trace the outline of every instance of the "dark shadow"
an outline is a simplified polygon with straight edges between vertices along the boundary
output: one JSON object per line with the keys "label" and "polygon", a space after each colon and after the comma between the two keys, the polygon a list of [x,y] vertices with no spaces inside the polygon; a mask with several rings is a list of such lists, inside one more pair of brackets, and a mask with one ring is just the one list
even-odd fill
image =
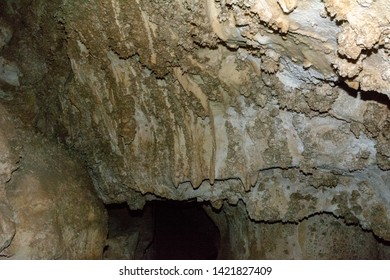
{"label": "dark shadow", "polygon": [[390,110],[390,98],[386,95],[378,92],[372,91],[368,91],[356,90],[349,87],[344,81],[341,81],[336,85],[345,91],[346,93],[355,98],[359,98],[359,94],[362,101],[373,101],[378,103],[384,105]]}
{"label": "dark shadow", "polygon": [[155,233],[153,242],[151,248],[154,253],[153,259],[197,259],[199,260],[216,259],[218,255],[219,232],[217,227],[212,221],[202,208],[202,204],[194,202],[162,201],[153,201],[155,212]]}
{"label": "dark shadow", "polygon": [[143,216],[143,210],[134,211],[130,210],[127,203],[121,203],[119,204],[114,204],[106,205],[108,216],[108,237],[114,237],[122,234],[122,233],[131,231],[137,223],[134,222],[140,220]]}
{"label": "dark shadow", "polygon": [[[135,233],[138,237],[137,245],[129,250],[133,252],[127,255],[131,255],[136,259],[172,260],[172,259],[185,260],[200,260],[217,259],[220,236],[219,230],[204,210],[201,203],[193,202],[165,201],[153,201],[146,203],[143,211],[131,211],[126,203],[118,204],[106,205],[108,216],[108,240],[112,240],[125,237]],[[110,258],[118,258],[123,259],[126,255],[124,252],[129,249],[124,246],[116,246],[115,250],[123,250],[123,252],[113,251],[114,249],[106,245],[105,253],[110,249]]]}
{"label": "dark shadow", "polygon": [[390,241],[388,240],[382,239],[384,238],[379,237],[373,233],[374,238],[375,238],[378,243],[383,245],[386,246],[390,246]]}
{"label": "dark shadow", "polygon": [[374,101],[381,104],[385,105],[389,110],[390,108],[390,99],[387,95],[372,91],[361,91],[360,94],[361,99],[365,101]]}

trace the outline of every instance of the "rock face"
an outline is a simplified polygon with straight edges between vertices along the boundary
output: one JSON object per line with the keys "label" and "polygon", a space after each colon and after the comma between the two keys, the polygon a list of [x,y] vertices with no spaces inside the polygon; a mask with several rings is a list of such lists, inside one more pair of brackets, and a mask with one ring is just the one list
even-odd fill
{"label": "rock face", "polygon": [[[350,224],[348,226],[343,220],[326,213],[312,216],[297,223],[277,223],[262,222],[254,223],[245,221],[247,215],[245,205],[239,202],[238,206],[233,207],[226,204],[223,208],[224,215],[216,215],[209,211],[210,215],[214,220],[220,229],[222,241],[218,257],[222,259],[322,259],[390,259],[390,253],[389,246],[379,240],[370,232],[365,232],[358,226]],[[231,246],[225,246],[222,244],[228,244]]]}
{"label": "rock face", "polygon": [[[350,232],[362,229],[372,232],[381,239],[390,241],[390,68],[389,51],[390,1],[251,0],[59,1],[34,3],[28,11],[21,1],[5,1],[2,37],[0,45],[3,49],[1,83],[6,85],[3,98],[8,107],[23,103],[18,112],[20,117],[47,134],[55,137],[80,154],[87,164],[99,197],[107,204],[127,202],[131,209],[142,209],[146,201],[160,199],[184,200],[195,199],[199,202],[210,203],[214,209],[226,209],[214,218],[218,226],[241,235],[246,243],[265,241],[272,231],[281,228],[286,230],[279,238],[290,242],[285,258],[315,258],[320,253],[311,242],[312,228],[324,223],[333,223],[332,231],[351,236],[344,222],[355,225]],[[239,252],[227,236],[226,255],[232,258],[279,258],[284,256],[280,247],[266,254],[259,244],[254,251]],[[373,254],[379,250],[374,244],[365,256],[357,254],[361,247],[355,250],[327,251],[320,257],[377,258],[386,256]],[[7,24],[12,16],[19,19],[15,25],[31,22],[13,35]],[[355,234],[372,245],[375,238],[362,232]],[[28,34],[37,34],[28,45],[22,38]],[[234,230],[231,225],[241,228],[259,228],[251,231]],[[21,102],[19,90],[26,92],[26,102]],[[8,231],[12,232],[13,220],[9,219]],[[259,227],[255,222],[276,225]],[[32,57],[31,61],[23,60],[27,53]],[[292,243],[300,245],[300,250],[292,248]],[[10,49],[20,49],[15,55]]]}
{"label": "rock face", "polygon": [[6,183],[10,181],[12,174],[17,168],[18,156],[15,147],[16,147],[15,142],[16,135],[14,127],[9,119],[9,115],[5,113],[4,107],[0,107],[1,112],[0,119],[0,148],[1,152],[0,159],[0,253],[7,247],[9,246],[15,234],[15,218],[14,218],[10,203],[6,194]]}
{"label": "rock face", "polygon": [[[0,110],[1,114],[0,141],[2,152],[0,196],[0,259],[98,259],[102,257],[107,231],[107,220],[105,210],[102,203],[97,198],[85,169],[64,152],[52,143],[30,132],[15,131],[15,124],[6,110],[1,105]],[[20,150],[14,150],[17,146]]]}

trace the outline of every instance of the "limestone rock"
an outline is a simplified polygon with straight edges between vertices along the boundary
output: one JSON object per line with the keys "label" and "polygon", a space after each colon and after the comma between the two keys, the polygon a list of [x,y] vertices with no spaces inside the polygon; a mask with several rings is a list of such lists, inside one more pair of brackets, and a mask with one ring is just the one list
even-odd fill
{"label": "limestone rock", "polygon": [[6,192],[6,183],[10,181],[12,177],[12,174],[17,168],[18,155],[15,143],[16,133],[9,115],[5,109],[0,105],[0,149],[1,153],[0,158],[0,254],[10,243],[15,234],[15,221]]}
{"label": "limestone rock", "polygon": [[[389,106],[390,86],[389,1],[350,0],[252,1],[177,1],[94,1],[35,2],[26,10],[22,0],[12,8],[0,3],[6,22],[15,16],[15,27],[21,26],[21,17],[28,23],[23,29],[14,28],[13,38],[3,50],[1,84],[9,108],[20,108],[24,104],[28,109],[18,111],[20,118],[76,151],[85,162],[98,195],[106,204],[127,202],[131,209],[142,209],[146,201],[163,199],[192,200],[209,204],[223,213],[214,217],[222,229],[230,228],[222,240],[232,240],[232,233],[245,236],[222,255],[239,258],[258,257],[314,258],[325,245],[315,235],[313,228],[322,223],[332,224],[332,237],[342,249],[326,248],[323,257],[359,258],[357,251],[364,250],[367,258],[380,258],[378,246],[371,235],[390,241],[390,208],[389,199],[390,165]],[[24,156],[25,164],[34,174],[19,170],[19,178],[7,183],[6,204],[13,206],[18,219],[27,220],[22,211],[44,211],[53,226],[45,233],[53,240],[58,239],[62,220],[50,210],[59,205],[73,217],[68,226],[79,225],[80,218],[58,201],[62,189],[52,188],[52,197],[46,197],[47,186],[52,184],[30,160],[37,161],[37,155]],[[28,181],[44,204],[23,204],[18,190],[23,191]],[[259,235],[269,239],[280,230],[279,240],[287,246],[287,253],[274,241],[269,253],[261,247]],[[54,250],[46,253],[28,252],[34,256],[74,258],[75,253]],[[342,247],[338,234],[348,239],[354,233],[363,244],[348,243],[351,250]],[[22,229],[13,239],[29,243],[25,236],[27,229]],[[73,244],[86,241],[70,234],[66,240]],[[112,240],[113,248],[130,241],[126,239]],[[59,176],[78,181],[65,171],[56,171]],[[30,33],[37,35],[28,44],[22,39]],[[31,99],[19,97],[22,89]],[[350,234],[345,223],[354,225]],[[16,56],[9,49],[21,49]],[[24,61],[30,52],[32,57],[28,63]],[[281,222],[288,225],[283,233]],[[60,168],[74,169],[71,164]],[[16,221],[6,217],[10,225]],[[370,233],[359,232],[360,228]]]}
{"label": "limestone rock", "polygon": [[[0,198],[0,216],[2,217],[0,227],[0,258],[7,259],[101,259],[107,231],[106,215],[103,205],[97,198],[87,173],[80,165],[65,152],[54,144],[31,132],[18,130],[13,140],[23,147],[18,165],[18,170],[15,171],[15,162],[8,160],[7,164],[11,166],[7,171],[5,164],[1,165],[1,176],[6,172],[5,180],[1,181]],[[11,136],[14,129],[15,123],[8,120],[8,124],[0,127],[0,142],[3,147],[12,140]],[[4,118],[11,117],[1,106],[2,112],[2,124],[4,124]],[[2,154],[2,161],[6,154]]]}
{"label": "limestone rock", "polygon": [[2,19],[0,19],[0,51],[2,50],[5,45],[7,45],[10,40],[11,40],[13,32],[12,29],[9,24],[8,24]]}
{"label": "limestone rock", "polygon": [[19,77],[21,74],[16,64],[9,61],[8,61],[2,57],[0,57],[0,82],[8,84],[14,86],[20,86]]}
{"label": "limestone rock", "polygon": [[[339,55],[336,60],[335,64],[341,76],[345,77],[345,74],[352,65],[346,61],[351,60],[355,61],[359,59],[361,66],[359,70],[348,76],[361,85],[360,88],[365,91],[375,91],[383,93],[390,97],[390,82],[388,78],[388,73],[390,73],[390,67],[389,52],[390,48],[389,41],[389,32],[390,18],[382,15],[384,11],[390,11],[390,3],[387,1],[349,1],[343,2],[330,0],[325,2],[328,12],[338,20],[344,22],[342,26],[343,30],[338,36],[338,51]],[[381,68],[381,72],[376,70]]]}
{"label": "limestone rock", "polygon": [[[388,247],[377,242],[375,238],[371,233],[362,231],[358,226],[348,225],[342,220],[328,214],[319,214],[304,220],[298,223],[248,223],[245,218],[246,214],[242,206],[236,207],[225,205],[224,210],[226,214],[227,223],[217,218],[213,215],[212,217],[222,232],[223,238],[227,239],[224,244],[230,244],[220,249],[220,258],[225,259],[237,258],[244,259],[321,259],[325,260],[330,259],[376,259],[380,258],[387,259],[390,255],[390,251]],[[250,238],[241,238],[241,236],[245,236]]]}
{"label": "limestone rock", "polygon": [[[334,3],[318,1],[300,1],[287,15],[275,1],[247,2],[246,6],[235,2],[207,1],[207,5],[196,1],[191,5],[183,7],[179,2],[172,2],[179,12],[172,15],[161,2],[134,2],[131,8],[113,0],[114,6],[94,6],[87,3],[70,5],[65,9],[66,27],[68,33],[67,50],[75,78],[68,83],[68,94],[59,96],[65,113],[61,118],[68,133],[67,143],[84,153],[101,198],[107,203],[129,201],[131,208],[136,195],[149,193],[166,199],[209,201],[216,205],[225,200],[235,203],[243,199],[251,218],[260,221],[295,221],[326,211],[350,219],[384,238],[390,238],[390,231],[376,226],[375,209],[383,213],[381,223],[388,225],[390,216],[389,205],[380,197],[387,180],[370,181],[370,174],[387,179],[388,173],[377,168],[377,164],[384,166],[385,149],[377,158],[376,138],[388,116],[386,104],[354,101],[348,104],[348,90],[335,84],[337,76],[332,67],[339,55],[348,55],[351,60],[360,57],[359,51],[342,47],[357,39],[347,32],[343,38],[342,32],[354,27],[339,27],[333,19],[324,14],[325,9],[332,14]],[[131,21],[132,26],[147,36],[133,35],[130,46],[125,36],[111,45],[110,30],[117,30],[116,34],[128,34],[124,15],[132,13],[140,21]],[[356,202],[365,211],[358,211],[348,204],[353,190],[365,198],[364,184],[373,195]],[[369,37],[359,32],[365,49],[373,48],[380,36]],[[84,23],[86,19],[93,22],[109,14],[116,14],[116,21],[103,21],[104,25],[88,25]],[[336,19],[348,18],[349,11],[334,6]],[[216,34],[224,44],[211,40],[197,41],[203,35],[210,39],[210,32]],[[196,32],[196,39],[185,44],[180,39]],[[352,121],[363,123],[360,134],[351,125]],[[362,205],[366,198],[374,206],[370,211]],[[190,14],[205,18],[205,22],[200,25]],[[371,58],[362,56],[361,67]],[[378,8],[367,8],[370,13],[375,13]],[[358,105],[357,112],[348,107]],[[81,18],[78,12],[81,8],[84,12]],[[355,74],[346,74],[353,80]],[[244,50],[249,45],[253,51]],[[377,108],[367,110],[371,105]],[[355,22],[363,28],[363,23]],[[253,15],[250,19],[245,14]],[[317,191],[324,188],[324,193]]]}

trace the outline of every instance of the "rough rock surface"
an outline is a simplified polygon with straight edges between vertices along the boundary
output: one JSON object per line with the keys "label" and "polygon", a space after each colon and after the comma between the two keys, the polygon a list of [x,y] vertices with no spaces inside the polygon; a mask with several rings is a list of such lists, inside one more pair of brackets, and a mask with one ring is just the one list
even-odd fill
{"label": "rough rock surface", "polygon": [[218,226],[221,232],[221,237],[227,246],[221,246],[219,253],[219,259],[325,259],[390,259],[390,248],[380,241],[370,232],[365,232],[358,226],[345,223],[342,219],[338,219],[332,215],[324,213],[312,216],[297,223],[269,223],[265,222],[253,223],[246,222],[246,214],[245,206],[241,203],[237,206],[233,207],[226,204],[223,209],[225,216],[215,213],[209,209],[209,213]]}
{"label": "rough rock surface", "polygon": [[0,106],[0,152],[1,150],[0,159],[0,255],[4,248],[8,247],[12,240],[15,234],[15,218],[14,218],[10,203],[6,194],[6,183],[10,181],[12,174],[17,168],[18,156],[17,149],[17,145],[15,145],[16,133],[10,117],[6,112],[2,106]]}
{"label": "rough rock surface", "polygon": [[[255,223],[302,223],[306,219],[326,213],[343,220],[371,231],[384,240],[390,241],[390,100],[389,19],[390,4],[387,0],[367,1],[303,0],[299,1],[243,0],[67,1],[37,2],[28,10],[23,0],[3,4],[5,27],[14,18],[18,19],[14,25],[26,24],[22,29],[14,28],[12,39],[2,50],[0,83],[6,84],[2,99],[8,107],[17,104],[20,117],[46,133],[55,137],[80,154],[87,164],[96,189],[105,204],[127,202],[132,209],[141,209],[147,200],[164,199],[184,200],[193,199],[211,204],[215,209],[226,208],[227,203],[245,209],[235,216],[248,226]],[[33,33],[37,37],[27,44],[23,37]],[[313,218],[303,226],[309,228],[321,218]],[[295,257],[310,258],[310,249]],[[248,240],[260,232],[248,232]],[[272,257],[259,252],[259,256]],[[21,49],[16,55],[13,49]],[[21,99],[19,91],[25,94]]]}
{"label": "rough rock surface", "polygon": [[354,89],[360,88],[366,91],[375,91],[384,93],[390,97],[390,59],[389,55],[390,47],[390,18],[388,14],[390,10],[390,3],[386,1],[361,0],[340,2],[341,1],[327,0],[324,1],[328,12],[337,22],[341,23],[342,31],[338,35],[337,58],[334,64],[339,74],[343,77],[347,78],[347,83]]}
{"label": "rough rock surface", "polygon": [[[1,178],[0,193],[0,259],[98,259],[102,257],[107,231],[107,220],[105,210],[92,187],[92,183],[83,167],[54,144],[31,132],[15,131],[15,123],[7,111],[1,105],[0,136],[0,142],[2,153],[0,169]],[[15,151],[15,147],[21,148]]]}
{"label": "rough rock surface", "polygon": [[[164,1],[123,3],[119,0],[99,5],[67,3],[63,11],[64,22],[68,35],[68,52],[74,76],[67,86],[68,94],[61,97],[64,115],[63,120],[69,136],[66,141],[85,153],[97,188],[105,203],[127,201],[132,208],[142,207],[142,194],[150,193],[158,197],[181,200],[196,198],[200,201],[209,201],[218,207],[224,199],[234,203],[244,201],[250,218],[260,221],[297,221],[316,213],[329,212],[358,223],[382,237],[390,240],[390,231],[388,154],[387,148],[378,151],[377,147],[389,145],[382,129],[389,120],[387,105],[351,97],[345,89],[332,83],[337,77],[332,67],[340,41],[336,38],[341,31],[336,22],[326,15],[326,5],[319,1],[303,1],[287,15],[278,4],[268,1],[171,1],[166,6]],[[309,8],[314,16],[308,18],[305,13]],[[85,22],[100,23],[92,25]]]}

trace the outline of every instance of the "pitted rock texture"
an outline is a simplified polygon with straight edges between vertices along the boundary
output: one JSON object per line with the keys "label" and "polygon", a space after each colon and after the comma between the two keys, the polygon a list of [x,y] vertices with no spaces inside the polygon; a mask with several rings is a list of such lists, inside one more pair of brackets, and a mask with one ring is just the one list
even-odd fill
{"label": "pitted rock texture", "polygon": [[[387,15],[390,10],[390,3],[387,1],[347,1],[342,3],[339,1],[329,0],[325,1],[326,8],[330,15],[337,21],[341,23],[342,32],[338,34],[338,44],[337,51],[338,55],[334,65],[341,76],[347,78],[347,83],[354,89],[360,88],[366,91],[375,91],[384,93],[390,96],[390,60],[389,56],[390,46],[390,17]],[[376,70],[381,68],[381,71]]]}
{"label": "pitted rock texture", "polygon": [[107,231],[107,219],[105,210],[102,203],[98,199],[85,169],[63,151],[54,144],[31,132],[16,130],[14,126],[20,126],[4,108],[0,106],[1,115],[0,140],[2,151],[0,170],[1,179],[0,192],[0,259],[98,259],[102,257]]}
{"label": "pitted rock texture", "polygon": [[[218,207],[223,200],[244,201],[250,217],[256,220],[275,221],[297,221],[316,213],[327,212],[346,217],[385,238],[390,238],[387,152],[376,147],[387,147],[388,139],[382,136],[383,128],[389,120],[389,111],[386,105],[353,97],[343,88],[331,82],[338,78],[332,67],[339,41],[336,36],[342,31],[335,21],[326,15],[326,6],[322,2],[302,1],[289,13],[284,12],[282,5],[259,1],[171,1],[168,6],[160,2],[132,2],[128,6],[119,0],[99,5],[67,3],[63,15],[68,37],[68,53],[75,78],[68,83],[68,94],[60,97],[64,112],[63,121],[69,135],[67,142],[86,154],[97,187],[105,203],[128,201],[132,208],[142,207],[141,194],[152,194],[156,197],[182,200],[196,198],[200,201],[209,201]],[[314,17],[306,18],[306,10],[311,9]],[[381,226],[376,227],[378,216],[382,219]],[[353,203],[348,202],[356,196],[360,198]],[[100,23],[87,26],[86,21]],[[373,207],[364,207],[369,200]],[[193,39],[182,43],[183,38]]]}
{"label": "pitted rock texture", "polygon": [[[22,103],[17,112],[21,119],[63,142],[85,160],[99,196],[106,204],[127,202],[132,209],[141,209],[147,200],[164,199],[185,200],[192,199],[211,204],[216,210],[231,204],[245,209],[247,222],[296,223],[326,212],[373,233],[384,240],[390,241],[390,103],[389,80],[386,73],[390,71],[388,35],[390,6],[387,1],[308,1],[233,0],[109,1],[59,1],[34,3],[30,9],[23,8],[26,1],[19,0],[3,7],[7,26],[13,17],[20,20],[14,25],[32,22],[23,29],[13,28],[12,38],[0,53],[11,67],[3,67],[4,103],[9,106]],[[22,38],[28,34],[38,35],[29,45]],[[25,100],[18,94],[21,88],[25,93]],[[28,53],[32,60],[24,60]],[[17,55],[11,49],[20,49]]]}

